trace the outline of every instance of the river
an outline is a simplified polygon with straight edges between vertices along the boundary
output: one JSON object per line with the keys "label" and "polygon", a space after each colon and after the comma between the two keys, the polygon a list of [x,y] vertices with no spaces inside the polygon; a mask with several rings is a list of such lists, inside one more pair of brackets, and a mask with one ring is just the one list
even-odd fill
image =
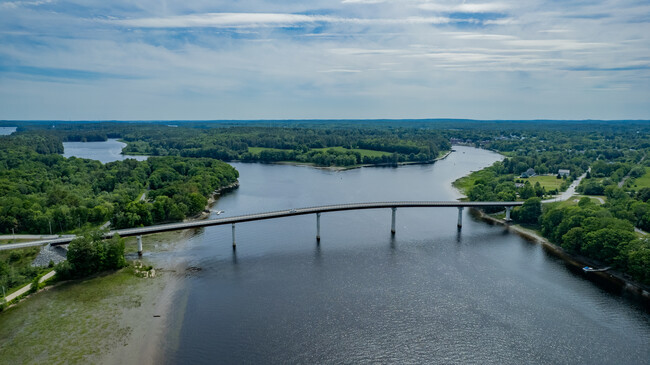
{"label": "river", "polygon": [[[149,261],[179,259],[195,269],[183,275],[181,289],[176,293],[160,350],[166,363],[470,363],[493,364],[550,363],[647,364],[650,357],[650,315],[633,302],[600,288],[533,243],[503,229],[473,219],[466,209],[462,231],[456,228],[457,210],[453,208],[397,209],[397,234],[390,237],[390,209],[328,213],[321,217],[321,243],[316,244],[316,216],[304,216],[237,224],[237,251],[231,249],[231,227],[210,227],[196,231],[177,251],[148,253]],[[226,211],[219,217],[280,209],[349,202],[404,200],[453,200],[459,197],[450,182],[501,159],[500,154],[456,145],[455,152],[437,164],[335,171],[296,166],[232,163],[240,171],[240,188],[221,197],[212,209]]]}
{"label": "river", "polygon": [[10,135],[16,131],[17,129],[17,127],[0,127],[0,136],[5,135]]}
{"label": "river", "polygon": [[108,139],[107,141],[99,142],[63,142],[64,150],[63,157],[71,157],[73,156],[97,160],[103,163],[127,159],[146,160],[149,156],[138,156],[122,155],[121,151],[127,144],[114,139]]}

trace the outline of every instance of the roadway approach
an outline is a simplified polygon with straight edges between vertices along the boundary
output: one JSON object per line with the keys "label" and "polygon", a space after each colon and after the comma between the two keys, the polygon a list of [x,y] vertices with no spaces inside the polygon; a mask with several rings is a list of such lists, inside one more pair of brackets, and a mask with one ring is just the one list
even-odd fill
{"label": "roadway approach", "polygon": [[[150,234],[180,230],[230,224],[232,225],[232,239],[233,248],[236,248],[235,237],[235,224],[239,223],[311,214],[316,214],[317,222],[317,240],[320,240],[320,217],[322,213],[353,210],[380,209],[390,208],[392,210],[391,233],[395,233],[396,208],[458,208],[458,228],[462,228],[462,213],[464,208],[503,207],[506,211],[506,221],[510,221],[510,212],[513,207],[523,205],[523,202],[470,202],[448,201],[395,201],[391,202],[376,202],[339,204],[291,209],[242,215],[237,216],[157,225],[108,231],[103,238],[110,238],[117,234],[121,237],[138,236],[138,253],[142,253],[142,245],[141,236]],[[59,238],[37,241],[14,244],[0,245],[0,250],[4,250],[46,245],[56,246],[70,243],[76,236],[67,236]]]}

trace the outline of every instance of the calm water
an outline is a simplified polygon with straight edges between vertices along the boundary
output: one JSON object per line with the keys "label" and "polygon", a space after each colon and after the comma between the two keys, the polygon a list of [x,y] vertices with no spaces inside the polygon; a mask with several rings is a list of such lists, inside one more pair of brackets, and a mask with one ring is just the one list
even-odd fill
{"label": "calm water", "polygon": [[16,131],[17,127],[0,127],[0,135],[9,135]]}
{"label": "calm water", "polygon": [[[501,227],[478,222],[465,213],[463,231],[456,230],[457,210],[453,208],[397,209],[397,235],[390,237],[390,209],[322,214],[320,246],[315,241],[315,215],[237,224],[237,252],[231,249],[231,227],[213,227],[200,230],[177,252],[149,254],[152,261],[169,254],[203,270],[183,276],[183,289],[178,293],[171,316],[183,325],[169,327],[164,357],[168,363],[357,363],[361,362],[426,363],[489,363],[496,364],[547,363],[648,364],[650,357],[650,315],[622,297],[605,292],[546,253],[542,248],[506,231]],[[340,172],[301,167],[257,164],[233,164],[240,172],[241,188],[222,197],[213,209],[225,210],[223,216],[280,209],[347,202],[399,200],[455,200],[459,195],[450,185],[454,179],[493,163],[500,157],[492,152],[456,146],[457,152],[433,165],[392,168],[366,168]]]}
{"label": "calm water", "polygon": [[141,161],[146,160],[148,156],[136,156],[122,155],[121,152],[126,145],[125,143],[117,141],[116,139],[108,139],[107,141],[101,142],[63,142],[64,150],[63,157],[75,157],[93,159],[105,163],[121,160],[130,159],[135,159]]}

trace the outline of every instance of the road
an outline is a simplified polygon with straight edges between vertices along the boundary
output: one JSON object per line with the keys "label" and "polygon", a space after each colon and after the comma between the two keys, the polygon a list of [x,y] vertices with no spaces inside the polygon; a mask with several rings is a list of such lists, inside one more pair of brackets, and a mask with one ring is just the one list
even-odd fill
{"label": "road", "polygon": [[[579,177],[568,187],[566,191],[565,191],[553,198],[541,201],[543,202],[541,203],[550,203],[554,202],[565,201],[569,199],[573,196],[576,195],[576,189],[580,182],[585,178],[587,173],[584,173]],[[588,171],[592,170],[591,169],[590,167]]]}
{"label": "road", "polygon": [[[630,169],[630,170],[624,178],[618,183],[618,187],[621,188],[622,188],[626,181],[630,176],[632,169]],[[645,159],[646,155],[644,155],[637,164],[637,165],[642,166],[642,163]]]}
{"label": "road", "polygon": [[46,235],[24,234],[17,234],[15,235],[0,235],[0,240],[27,239],[53,239],[59,237],[58,235]]}
{"label": "road", "polygon": [[[411,208],[460,207],[488,207],[492,206],[505,207],[521,206],[524,202],[470,202],[448,201],[395,201],[389,202],[355,203],[320,206],[251,214],[232,217],[157,225],[145,227],[116,230],[111,231],[105,234],[104,238],[110,238],[117,234],[123,237],[135,236],[179,230],[254,221],[310,214],[340,211],[389,208]],[[39,241],[8,245],[0,245],[0,250],[37,246],[48,244],[53,246],[66,244],[73,240],[75,236]]]}

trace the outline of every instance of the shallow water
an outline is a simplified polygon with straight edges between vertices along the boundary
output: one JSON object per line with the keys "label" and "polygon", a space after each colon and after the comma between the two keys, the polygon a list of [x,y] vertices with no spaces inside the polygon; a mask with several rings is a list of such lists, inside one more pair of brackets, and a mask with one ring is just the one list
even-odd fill
{"label": "shallow water", "polygon": [[[650,314],[617,294],[604,291],[548,254],[542,248],[498,227],[473,220],[465,210],[462,231],[456,230],[456,208],[415,208],[397,210],[397,235],[390,237],[390,209],[328,213],[321,217],[321,242],[317,245],[315,215],[238,224],[236,228],[237,250],[231,249],[231,228],[223,226],[200,229],[179,251],[150,254],[151,260],[172,254],[203,270],[185,276],[178,306],[169,316],[182,319],[180,327],[170,327],[164,357],[168,363],[323,363],[393,362],[406,363],[604,363],[647,364],[650,357]],[[459,197],[450,182],[501,158],[496,153],[467,147],[454,147],[457,151],[433,165],[404,166],[397,168],[365,168],[339,172],[304,167],[234,163],[240,174],[240,188],[221,197],[212,209],[225,211],[221,216],[347,202],[406,200],[453,200]]]}

